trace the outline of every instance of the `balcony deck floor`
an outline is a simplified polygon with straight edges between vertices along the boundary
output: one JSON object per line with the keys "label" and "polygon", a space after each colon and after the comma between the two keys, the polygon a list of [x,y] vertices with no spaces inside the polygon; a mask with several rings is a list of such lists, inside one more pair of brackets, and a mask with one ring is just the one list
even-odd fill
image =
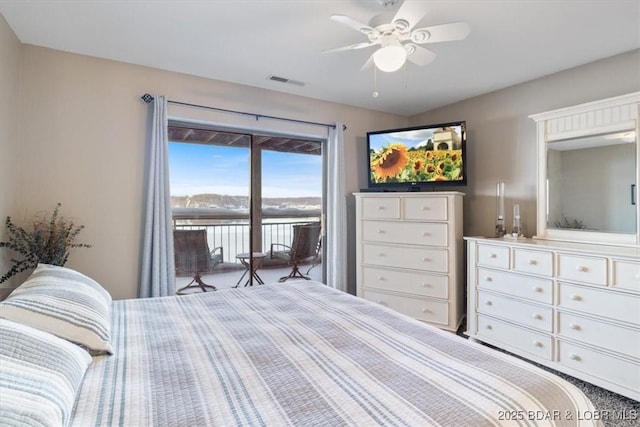
{"label": "balcony deck floor", "polygon": [[[228,289],[236,286],[244,270],[241,268],[213,273],[207,274],[201,276],[204,283],[216,286],[218,290]],[[288,275],[291,270],[291,267],[271,267],[267,268],[262,268],[257,271],[258,274],[266,284],[278,283],[278,278]],[[313,281],[322,281],[322,264],[318,264],[310,271],[309,276]],[[178,276],[176,279],[176,290],[186,285],[191,281],[191,277],[187,276]],[[305,275],[311,265],[301,265],[299,270]],[[185,293],[201,292],[200,288],[194,288],[186,291]],[[246,281],[246,275],[239,286],[242,287]],[[254,280],[254,285],[258,284]]]}

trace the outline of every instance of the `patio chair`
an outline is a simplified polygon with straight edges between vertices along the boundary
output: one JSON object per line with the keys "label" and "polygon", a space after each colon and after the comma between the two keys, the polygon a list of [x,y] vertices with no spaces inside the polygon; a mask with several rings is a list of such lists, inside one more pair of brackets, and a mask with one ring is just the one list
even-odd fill
{"label": "patio chair", "polygon": [[207,292],[207,289],[216,290],[215,286],[204,283],[201,278],[201,274],[212,271],[214,267],[223,262],[223,247],[216,247],[214,250],[210,251],[207,240],[207,232],[203,229],[197,230],[174,230],[174,242],[175,264],[176,275],[192,275],[192,280],[185,286],[177,290],[177,294],[181,295],[188,289],[199,287],[203,292]]}
{"label": "patio chair", "polygon": [[[270,257],[273,259],[280,259],[288,262],[292,269],[288,275],[280,278],[278,282],[283,282],[291,278],[302,278],[310,281],[310,277],[301,273],[298,265],[311,258],[317,261],[321,228],[320,223],[310,223],[308,224],[293,225],[293,235],[292,242],[290,246],[284,244],[276,243],[271,243]],[[283,250],[274,250],[280,246]]]}
{"label": "patio chair", "polygon": [[321,235],[318,241],[318,243],[315,256],[313,257],[311,261],[311,265],[308,269],[305,275],[309,275],[310,271],[314,268],[321,263],[322,259],[321,260],[322,248],[322,235]]}

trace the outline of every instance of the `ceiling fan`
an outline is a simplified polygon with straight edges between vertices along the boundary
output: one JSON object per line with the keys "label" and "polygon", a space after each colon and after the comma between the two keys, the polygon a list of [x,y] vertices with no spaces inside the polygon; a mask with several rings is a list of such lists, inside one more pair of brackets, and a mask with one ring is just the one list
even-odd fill
{"label": "ceiling fan", "polygon": [[[353,28],[367,36],[368,41],[338,48],[326,50],[322,52],[335,52],[361,49],[373,46],[380,46],[369,58],[361,69],[367,69],[373,64],[383,72],[392,72],[401,68],[407,60],[422,67],[433,61],[437,57],[435,53],[418,45],[424,44],[460,40],[465,39],[471,31],[468,23],[460,22],[418,28],[413,28],[428,12],[428,2],[407,0],[400,7],[390,23],[376,23],[377,17],[372,18],[369,24],[365,24],[345,15],[332,15],[330,19]],[[396,1],[380,0],[384,6],[393,5]]]}

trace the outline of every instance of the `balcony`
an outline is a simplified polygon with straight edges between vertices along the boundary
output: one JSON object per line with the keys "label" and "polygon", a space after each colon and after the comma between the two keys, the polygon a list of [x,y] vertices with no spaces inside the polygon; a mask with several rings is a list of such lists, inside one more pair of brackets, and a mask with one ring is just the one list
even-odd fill
{"label": "balcony", "polygon": [[[218,265],[208,274],[202,276],[203,281],[222,289],[236,286],[246,268],[237,257],[238,254],[250,252],[249,238],[251,233],[249,213],[240,209],[202,208],[172,208],[173,229],[206,229],[209,248],[223,247],[223,263]],[[261,212],[260,230],[253,230],[254,239],[253,252],[268,253],[257,273],[266,283],[277,282],[278,278],[288,274],[291,269],[282,261],[270,258],[268,254],[272,243],[291,245],[294,225],[298,224],[321,221],[321,213],[319,209],[290,209],[279,211],[267,208]],[[311,261],[301,267],[301,271],[306,274],[308,269],[313,280],[322,281],[322,256],[315,261],[317,265],[313,266]],[[192,278],[187,276],[176,276],[176,286],[179,288],[187,284]],[[239,284],[244,285],[245,277]]]}

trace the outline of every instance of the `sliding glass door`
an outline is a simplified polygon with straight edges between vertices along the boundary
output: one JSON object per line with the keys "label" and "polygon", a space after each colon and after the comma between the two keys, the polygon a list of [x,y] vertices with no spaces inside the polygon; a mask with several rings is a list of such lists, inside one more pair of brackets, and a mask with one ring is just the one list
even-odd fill
{"label": "sliding glass door", "polygon": [[255,171],[261,177],[254,187],[257,191],[253,195],[255,201],[254,218],[254,230],[260,229],[260,233],[256,233],[255,241],[260,250],[268,254],[265,265],[273,267],[273,273],[269,275],[269,281],[286,280],[305,277],[323,281],[322,255],[323,183],[323,167],[322,144],[318,141],[310,141],[256,136],[254,146],[259,153],[253,157],[260,163]]}
{"label": "sliding glass door", "polygon": [[[169,127],[169,137],[171,192],[176,260],[176,285],[184,293],[243,286],[251,286],[302,276],[323,280],[321,245],[322,194],[323,190],[322,142],[277,136],[237,133],[173,123]],[[191,240],[184,244],[187,234]]]}

